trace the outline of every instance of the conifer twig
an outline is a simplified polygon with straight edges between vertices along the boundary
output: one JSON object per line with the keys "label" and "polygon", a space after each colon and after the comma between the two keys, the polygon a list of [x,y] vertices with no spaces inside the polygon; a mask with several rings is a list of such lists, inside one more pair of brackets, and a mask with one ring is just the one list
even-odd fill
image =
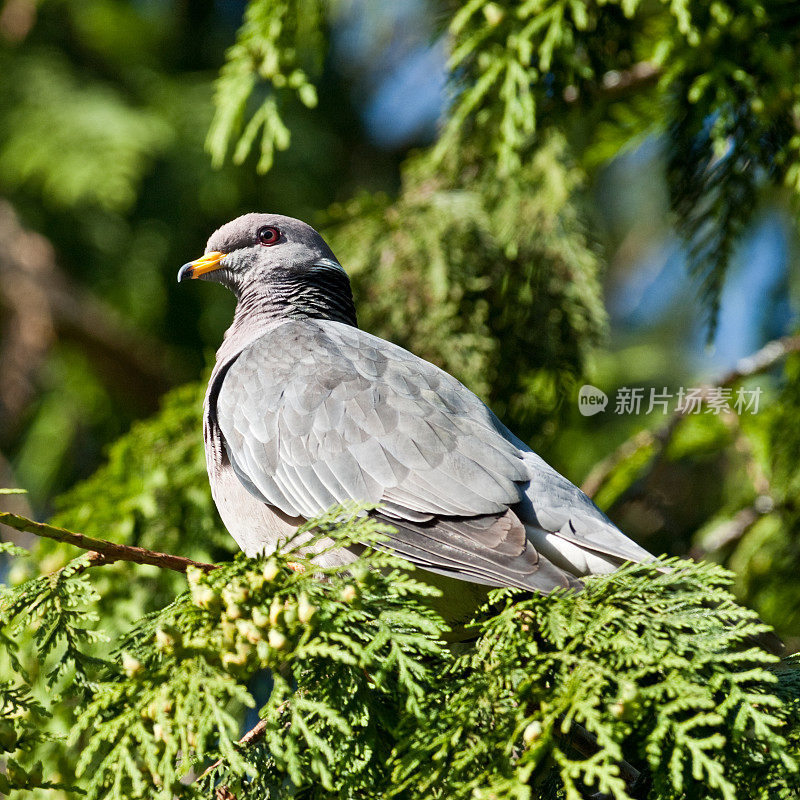
{"label": "conifer twig", "polygon": [[[679,423],[688,414],[686,409],[677,409],[664,424],[653,430],[640,431],[625,441],[607,457],[603,459],[590,471],[581,488],[590,498],[596,494],[616,468],[629,457],[643,448],[652,446],[656,449],[650,458],[651,462],[665,449]],[[765,372],[776,363],[792,353],[800,352],[800,335],[792,335],[771,341],[751,355],[739,360],[734,369],[725,374],[714,384],[706,384],[701,388],[699,396],[700,402],[708,397],[711,391],[716,388],[727,388],[746,378]]]}
{"label": "conifer twig", "polygon": [[[238,743],[241,745],[247,745],[260,739],[263,735],[265,731],[267,723],[267,719],[261,719],[257,724],[240,738]],[[223,764],[224,759],[220,758],[208,767],[196,780],[201,781]],[[278,714],[286,703],[284,701],[276,710]]]}
{"label": "conifer twig", "polygon": [[18,530],[71,545],[98,555],[92,558],[95,565],[124,561],[155,566],[185,573],[188,567],[193,566],[207,572],[215,569],[217,565],[197,561],[183,557],[129,545],[118,544],[42,523],[8,512],[0,512],[0,523]]}
{"label": "conifer twig", "polygon": [[[594,755],[602,749],[594,735],[583,726],[573,721],[571,725],[567,740],[580,754],[588,758]],[[624,760],[617,762],[621,777],[630,786],[636,785],[642,778],[642,772]]]}

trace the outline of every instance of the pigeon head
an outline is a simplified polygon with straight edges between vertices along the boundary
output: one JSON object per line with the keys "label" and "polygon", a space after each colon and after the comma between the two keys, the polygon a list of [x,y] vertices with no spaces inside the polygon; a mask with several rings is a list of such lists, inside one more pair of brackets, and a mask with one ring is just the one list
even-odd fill
{"label": "pigeon head", "polygon": [[334,319],[356,325],[349,279],[330,248],[318,232],[302,221],[282,215],[251,213],[241,216],[221,227],[209,237],[204,256],[182,266],[178,274],[178,282],[198,278],[223,284],[237,295],[239,309],[245,313],[249,310],[272,317],[302,318],[307,317]]}

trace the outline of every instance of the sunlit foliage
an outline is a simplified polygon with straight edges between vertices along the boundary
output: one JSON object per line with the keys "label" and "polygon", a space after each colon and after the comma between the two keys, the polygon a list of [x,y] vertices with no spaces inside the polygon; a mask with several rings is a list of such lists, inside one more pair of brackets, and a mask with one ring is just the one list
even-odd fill
{"label": "sunlit foliage", "polygon": [[[369,553],[355,569],[322,571],[295,554],[251,561],[239,556],[216,516],[206,480],[200,432],[201,383],[169,394],[158,413],[111,445],[102,469],[55,501],[55,523],[93,536],[219,564],[213,572],[181,574],[122,562],[94,567],[67,546],[44,541],[31,557],[4,544],[11,569],[0,599],[0,792],[23,798],[251,797],[576,798],[598,792],[618,798],[789,798],[798,794],[800,682],[795,658],[779,662],[753,644],[764,625],[732,599],[731,589],[796,646],[800,632],[797,451],[800,373],[796,358],[759,377],[767,391],[758,416],[693,415],[636,438],[594,483],[597,500],[652,549],[717,559],[735,570],[671,561],[666,572],[643,566],[590,582],[585,593],[544,598],[499,591],[479,617],[473,646],[445,646],[446,624],[426,605],[432,590],[384,552]],[[790,2],[441,2],[434,10],[449,51],[449,97],[435,142],[404,158],[396,187],[389,178],[352,192],[365,175],[391,169],[362,142],[333,133],[349,101],[327,67],[331,29],[347,4],[314,0],[250,0],[238,33],[195,10],[144,14],[115,0],[37,4],[40,22],[14,40],[0,19],[0,186],[29,224],[51,237],[70,273],[124,315],[131,347],[145,329],[164,345],[150,352],[169,383],[187,380],[202,367],[196,341],[215,345],[231,309],[220,293],[186,306],[174,303],[174,271],[220,222],[254,207],[306,216],[323,230],[352,276],[362,325],[440,364],[481,394],[525,439],[547,447],[559,436],[558,457],[573,470],[606,453],[611,441],[564,408],[578,380],[592,370],[649,369],[648,380],[660,387],[665,352],[623,354],[613,366],[596,363],[607,323],[600,290],[602,250],[586,207],[597,166],[649,134],[664,141],[671,208],[713,323],[729,259],[768,191],[798,192],[798,19]],[[82,448],[120,433],[154,398],[135,399],[128,369],[116,387],[99,379],[109,355],[65,325],[67,335],[50,351],[36,402],[3,435],[39,506],[50,503],[50,490],[80,475]],[[380,530],[360,516],[333,513],[319,524],[345,540],[380,539]],[[236,743],[258,720],[264,720],[252,742]],[[210,83],[227,47],[214,93]]]}

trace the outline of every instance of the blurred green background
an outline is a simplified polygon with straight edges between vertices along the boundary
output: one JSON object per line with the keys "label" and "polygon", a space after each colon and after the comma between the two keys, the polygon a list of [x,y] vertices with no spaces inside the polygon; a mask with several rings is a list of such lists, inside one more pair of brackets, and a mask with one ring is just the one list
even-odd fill
{"label": "blurred green background", "polygon": [[[742,195],[694,196],[691,210],[737,202],[741,224],[710,245],[678,192],[686,159],[675,155],[683,73],[661,84],[662,69],[647,70],[646,47],[668,37],[664,3],[640,3],[636,15],[589,3],[583,41],[563,40],[537,85],[537,130],[528,147],[493,146],[492,94],[484,117],[453,123],[462,90],[502,52],[459,66],[448,84],[449,25],[460,4],[417,0],[389,3],[352,0],[331,3],[321,19],[315,2],[291,18],[296,44],[278,43],[312,75],[317,99],[281,95],[280,114],[292,143],[272,131],[278,149],[268,172],[253,141],[235,145],[242,126],[271,95],[261,81],[220,135],[235,156],[214,167],[204,144],[215,113],[214,85],[247,8],[242,1],[3,0],[0,4],[0,485],[27,488],[27,498],[3,498],[3,505],[69,523],[79,530],[199,557],[221,557],[230,549],[208,500],[200,454],[199,388],[174,394],[166,411],[117,445],[108,468],[81,486],[107,458],[109,444],[159,408],[165,391],[203,378],[232,315],[233,297],[215,285],[175,283],[178,266],[201,254],[210,232],[236,215],[257,209],[301,217],[324,231],[353,279],[362,326],[407,346],[451,371],[487,400],[504,420],[576,484],[629,437],[666,422],[660,410],[645,414],[649,391],[714,384],[742,358],[797,326],[798,262],[793,194],[756,164]],[[629,534],[654,552],[717,558],[738,570],[740,595],[788,637],[800,637],[797,458],[800,454],[798,364],[790,358],[745,384],[763,391],[758,414],[693,416],[679,425],[662,454],[642,442],[592,484],[598,501]],[[799,36],[789,3],[767,4],[769,43],[779,54]],[[724,267],[715,327],[708,328],[715,297],[688,275],[711,247]],[[514,19],[515,3],[482,3],[476,16],[493,34]],[[612,398],[604,412],[587,418],[578,413],[578,388],[589,382]],[[614,413],[620,387],[642,387],[646,398],[640,414]],[[702,37],[726,26],[699,4],[686,4]],[[711,100],[695,107],[697,135],[720,114]],[[711,4],[752,22],[748,4]],[[254,3],[269,23],[269,14],[300,4]],[[746,35],[739,54],[717,36],[732,60],[750,58]],[[795,60],[786,55],[786,82],[797,84]],[[224,113],[229,86],[220,83],[216,108]],[[592,68],[577,69],[569,46]]]}

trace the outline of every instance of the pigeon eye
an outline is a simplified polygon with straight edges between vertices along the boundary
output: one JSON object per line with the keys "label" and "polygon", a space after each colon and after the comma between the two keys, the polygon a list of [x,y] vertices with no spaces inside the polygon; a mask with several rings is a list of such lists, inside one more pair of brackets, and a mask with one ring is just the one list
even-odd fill
{"label": "pigeon eye", "polygon": [[280,237],[280,233],[277,228],[270,226],[264,226],[259,229],[257,233],[257,237],[260,244],[267,246],[273,245],[277,243]]}

